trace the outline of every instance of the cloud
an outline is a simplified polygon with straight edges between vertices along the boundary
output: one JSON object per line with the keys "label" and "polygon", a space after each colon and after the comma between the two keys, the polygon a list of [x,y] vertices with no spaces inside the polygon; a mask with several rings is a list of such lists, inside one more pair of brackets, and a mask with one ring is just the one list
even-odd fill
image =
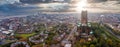
{"label": "cloud", "polygon": [[19,2],[19,0],[0,0],[0,5],[5,4],[13,4],[15,2]]}
{"label": "cloud", "polygon": [[96,3],[88,3],[91,5],[89,7],[93,9],[95,8],[97,12],[99,10],[103,12],[120,12],[120,1],[118,0],[115,1],[109,0],[108,1]]}
{"label": "cloud", "polygon": [[120,8],[120,3],[119,5],[120,2],[118,1],[105,1],[107,2],[95,3],[91,3],[91,7],[100,7],[109,9],[112,8],[112,9],[119,8],[120,10],[119,6]]}
{"label": "cloud", "polygon": [[51,1],[52,0],[20,0],[20,2],[25,3],[33,4],[40,3],[47,3]]}
{"label": "cloud", "polygon": [[105,2],[109,0],[88,0],[89,3],[96,3]]}
{"label": "cloud", "polygon": [[20,0],[20,2],[25,3],[32,4],[45,3],[58,2],[70,2],[72,0]]}

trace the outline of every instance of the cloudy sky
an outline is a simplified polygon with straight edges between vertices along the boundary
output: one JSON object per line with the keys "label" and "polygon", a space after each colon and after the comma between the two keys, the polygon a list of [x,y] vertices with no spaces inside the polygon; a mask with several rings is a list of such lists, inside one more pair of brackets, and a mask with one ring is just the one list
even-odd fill
{"label": "cloudy sky", "polygon": [[17,2],[19,2],[19,0],[0,0],[0,4],[2,4],[13,3],[16,1]]}
{"label": "cloudy sky", "polygon": [[93,2],[92,0],[90,4],[89,2],[90,6],[88,7],[91,7],[91,10],[95,9],[96,11],[103,12],[114,12],[112,13],[116,12],[114,13],[120,13],[120,0],[98,0],[100,1],[97,0]]}
{"label": "cloudy sky", "polygon": [[[88,2],[88,10],[91,12],[109,12],[116,13],[120,13],[120,0],[88,0],[89,4]],[[19,0],[0,0],[0,4],[10,3],[14,3],[15,1],[20,2]],[[37,0],[31,0],[33,2],[35,2],[39,0]],[[69,2],[71,0],[66,0],[64,1]],[[21,3],[25,3],[26,2],[27,4],[27,1],[23,2]],[[31,1],[29,0],[28,2],[29,2]],[[49,1],[51,0],[46,0]],[[37,2],[37,3],[38,3],[39,2]],[[33,3],[31,3],[31,4],[32,4]],[[40,5],[39,4],[39,6],[40,6]],[[48,6],[49,6],[49,5],[48,4]],[[29,3],[29,4],[30,4],[30,3]]]}

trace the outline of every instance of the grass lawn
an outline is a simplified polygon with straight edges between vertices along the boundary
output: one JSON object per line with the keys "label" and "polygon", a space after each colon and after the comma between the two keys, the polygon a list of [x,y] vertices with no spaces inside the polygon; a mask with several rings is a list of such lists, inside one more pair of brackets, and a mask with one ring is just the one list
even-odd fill
{"label": "grass lawn", "polygon": [[14,36],[19,37],[20,37],[20,40],[27,40],[28,38],[29,37],[35,35],[37,33],[31,33],[29,34],[17,34]]}
{"label": "grass lawn", "polygon": [[43,44],[36,44],[38,45],[34,45],[31,47],[43,47]]}

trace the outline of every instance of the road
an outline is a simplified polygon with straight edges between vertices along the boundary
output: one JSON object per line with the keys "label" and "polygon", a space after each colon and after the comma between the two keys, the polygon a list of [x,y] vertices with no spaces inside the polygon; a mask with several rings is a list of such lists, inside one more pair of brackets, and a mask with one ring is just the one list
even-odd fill
{"label": "road", "polygon": [[105,27],[110,33],[120,39],[120,35],[117,35],[113,33],[113,31],[106,27]]}
{"label": "road", "polygon": [[66,40],[69,40],[77,30],[77,26],[75,24],[74,27],[70,33]]}

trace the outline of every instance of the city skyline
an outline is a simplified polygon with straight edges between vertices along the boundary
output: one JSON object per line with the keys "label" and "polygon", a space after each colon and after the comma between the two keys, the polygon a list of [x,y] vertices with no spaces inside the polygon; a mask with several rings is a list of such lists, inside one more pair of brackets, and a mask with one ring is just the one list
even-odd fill
{"label": "city skyline", "polygon": [[120,0],[0,0],[0,47],[120,47],[120,8]]}

